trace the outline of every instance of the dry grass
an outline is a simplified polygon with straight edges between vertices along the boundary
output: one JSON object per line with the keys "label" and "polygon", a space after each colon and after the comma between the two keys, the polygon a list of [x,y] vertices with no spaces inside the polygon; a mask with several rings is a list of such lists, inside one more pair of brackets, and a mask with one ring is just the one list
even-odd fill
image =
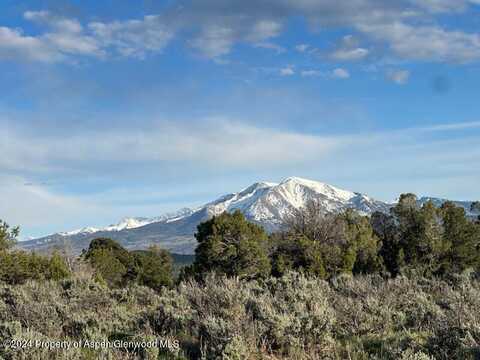
{"label": "dry grass", "polygon": [[78,263],[72,279],[57,281],[29,281],[21,285],[0,285],[0,338],[66,340],[119,338],[136,339],[151,339],[162,336],[170,336],[180,340],[182,350],[176,353],[160,354],[154,349],[132,353],[120,350],[97,350],[75,349],[56,352],[35,348],[21,350],[1,349],[0,354],[4,359],[104,359],[162,358],[249,359],[395,359],[412,360],[441,359],[479,359],[480,352],[480,283],[468,274],[445,280],[399,277],[395,279],[384,279],[378,276],[353,277],[343,275],[329,282],[291,272],[282,278],[248,282],[210,275],[203,283],[189,281],[158,293],[146,287],[133,286],[122,289],[111,289],[95,280],[92,270]]}

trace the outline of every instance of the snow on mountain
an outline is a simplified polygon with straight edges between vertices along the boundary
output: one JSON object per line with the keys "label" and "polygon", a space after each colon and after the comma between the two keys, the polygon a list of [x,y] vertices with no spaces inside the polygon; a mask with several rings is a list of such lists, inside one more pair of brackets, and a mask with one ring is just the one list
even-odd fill
{"label": "snow on mountain", "polygon": [[83,228],[67,232],[62,232],[58,233],[58,235],[65,236],[69,236],[81,234],[91,234],[99,231],[101,230],[93,227],[86,227],[84,228]]}
{"label": "snow on mountain", "polygon": [[173,252],[184,253],[192,253],[195,246],[194,234],[196,227],[199,223],[224,212],[232,212],[239,209],[248,219],[261,225],[268,231],[276,230],[290,214],[306,205],[308,201],[313,200],[317,201],[325,212],[338,212],[352,207],[363,214],[370,214],[375,211],[388,212],[391,205],[373,199],[365,195],[337,188],[328,184],[296,177],[290,177],[279,183],[263,182],[256,183],[238,192],[225,195],[194,210],[186,208],[174,213],[167,214],[153,218],[123,218],[119,223],[102,228],[94,228],[90,227],[69,232],[54,234],[43,238],[22,242],[21,246],[25,248],[36,249],[53,245],[57,242],[68,240],[79,250],[88,246],[90,240],[96,237],[110,237],[118,241],[127,248],[143,248],[153,243],[157,243]]}
{"label": "snow on mountain", "polygon": [[122,219],[119,223],[110,225],[102,228],[88,227],[83,228],[67,232],[61,232],[56,235],[62,236],[69,236],[83,234],[93,234],[99,232],[116,232],[128,229],[133,229],[141,227],[152,223],[159,222],[168,222],[178,220],[193,213],[193,210],[188,208],[184,208],[180,210],[175,212],[166,213],[158,217],[153,218],[137,217],[127,217]]}
{"label": "snow on mountain", "polygon": [[317,200],[325,212],[335,212],[344,210],[348,208],[353,208],[364,214],[369,214],[375,211],[388,211],[389,206],[382,202],[374,200],[364,195],[345,190],[323,183],[291,176],[278,184],[274,183],[256,183],[240,192],[224,196],[213,202],[206,205],[206,209],[209,215],[217,215],[225,211],[232,212],[239,209],[249,219],[265,225],[269,228],[274,228],[283,222],[286,216],[292,215],[293,211],[304,207],[309,200]]}
{"label": "snow on mountain", "polygon": [[113,224],[102,229],[102,230],[107,231],[120,231],[126,229],[131,229],[146,225],[151,222],[151,220],[142,218],[123,218],[119,223],[115,224]]}

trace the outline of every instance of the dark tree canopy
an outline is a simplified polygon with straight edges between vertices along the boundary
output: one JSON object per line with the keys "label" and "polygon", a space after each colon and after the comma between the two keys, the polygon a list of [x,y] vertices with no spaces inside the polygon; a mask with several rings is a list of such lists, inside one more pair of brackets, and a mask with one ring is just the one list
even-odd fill
{"label": "dark tree canopy", "polygon": [[339,215],[339,218],[342,223],[343,232],[347,242],[347,246],[344,264],[344,270],[353,274],[380,272],[384,267],[382,258],[378,254],[381,247],[381,242],[374,232],[369,218],[365,216],[361,216],[353,210],[349,209],[344,213]]}
{"label": "dark tree canopy", "polygon": [[385,270],[393,276],[410,271],[418,272],[424,276],[440,275],[453,272],[457,273],[469,268],[480,271],[480,223],[473,221],[467,217],[464,209],[446,201],[440,209],[429,201],[419,207],[415,194],[402,194],[398,202],[391,210],[390,214],[376,212],[370,217],[362,216],[350,209],[340,214],[325,214],[318,203],[309,203],[287,220],[284,231],[271,236],[272,246],[272,275],[279,276],[290,270],[299,270],[327,278],[340,273],[384,273]]}
{"label": "dark tree canopy", "polygon": [[412,193],[401,196],[396,206],[392,208],[391,215],[376,213],[372,215],[371,220],[375,233],[381,240],[383,245],[380,252],[388,271],[393,275],[409,269],[419,271],[424,275],[439,275],[454,272],[460,272],[468,268],[479,271],[480,261],[480,223],[469,220],[464,209],[451,202],[445,202],[440,209],[431,202],[427,202],[421,207],[416,206],[416,198]]}
{"label": "dark tree canopy", "polygon": [[172,267],[173,263],[172,258],[168,251],[162,249],[154,245],[145,251],[139,251],[133,252],[138,269],[138,283],[156,290],[159,290],[163,287],[172,285]]}
{"label": "dark tree canopy", "polygon": [[129,283],[135,282],[152,288],[158,290],[163,286],[168,286],[172,284],[172,261],[169,253],[154,246],[147,250],[141,251],[130,252],[112,239],[104,238],[99,238],[91,241],[88,251],[84,254],[84,258],[90,262],[96,270],[99,276],[111,286],[124,286]]}
{"label": "dark tree canopy", "polygon": [[448,247],[447,260],[448,271],[459,272],[468,268],[472,268],[479,269],[480,265],[480,224],[470,221],[466,216],[465,210],[451,202],[447,202],[442,205],[441,211],[442,215],[444,233],[443,237]]}
{"label": "dark tree canopy", "polygon": [[372,214],[370,221],[374,232],[381,242],[381,247],[379,251],[379,255],[383,260],[386,270],[394,276],[398,275],[402,266],[404,261],[403,250],[401,246],[400,235],[396,221],[394,216],[380,212],[376,212]]}
{"label": "dark tree canopy", "polygon": [[195,251],[196,258],[193,266],[197,274],[201,274],[212,271],[221,273],[231,276],[237,276],[241,278],[253,278],[265,276],[270,273],[270,262],[267,255],[268,237],[263,228],[255,224],[248,222],[240,211],[237,211],[232,214],[224,213],[200,224],[195,235],[198,245]]}

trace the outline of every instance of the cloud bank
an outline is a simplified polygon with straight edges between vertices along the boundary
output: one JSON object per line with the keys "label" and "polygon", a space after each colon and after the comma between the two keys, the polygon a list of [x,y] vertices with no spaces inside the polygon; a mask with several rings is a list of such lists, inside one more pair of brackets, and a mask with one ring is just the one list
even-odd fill
{"label": "cloud bank", "polygon": [[[45,62],[72,61],[76,56],[101,59],[114,56],[131,57],[141,59],[151,54],[161,53],[175,38],[179,38],[189,47],[206,58],[219,59],[229,55],[237,44],[243,43],[280,52],[286,50],[272,41],[287,30],[289,18],[300,16],[305,19],[313,30],[320,28],[341,30],[346,28],[354,30],[353,34],[343,36],[328,56],[333,61],[360,61],[369,57],[374,49],[377,57],[380,51],[385,52],[385,56],[394,56],[400,59],[441,62],[469,63],[480,60],[480,34],[456,29],[446,29],[436,22],[436,16],[462,13],[479,4],[478,1],[456,0],[405,0],[390,2],[375,0],[364,0],[345,2],[293,0],[260,0],[253,3],[237,0],[207,0],[199,2],[176,2],[161,13],[148,15],[142,18],[104,22],[96,20],[82,24],[78,20],[42,10],[24,12],[24,19],[37,24],[45,30],[37,35],[29,35],[20,29],[0,27],[0,58]],[[309,44],[300,44],[296,48],[300,53],[314,50]]]}

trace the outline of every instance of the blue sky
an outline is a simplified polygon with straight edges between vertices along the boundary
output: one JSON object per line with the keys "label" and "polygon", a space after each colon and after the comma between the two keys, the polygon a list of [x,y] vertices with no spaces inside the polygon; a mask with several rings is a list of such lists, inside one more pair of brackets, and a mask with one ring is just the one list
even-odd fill
{"label": "blue sky", "polygon": [[38,236],[88,225],[99,226],[110,224],[125,216],[153,216],[185,206],[195,206],[260,180],[278,181],[289,176],[306,177],[367,194],[382,200],[393,200],[402,192],[469,200],[480,199],[480,110],[478,103],[480,72],[480,0],[361,0],[347,1],[305,0],[99,1],[4,1],[0,4],[0,79],[3,89],[0,99],[0,218],[23,227],[22,236]]}

